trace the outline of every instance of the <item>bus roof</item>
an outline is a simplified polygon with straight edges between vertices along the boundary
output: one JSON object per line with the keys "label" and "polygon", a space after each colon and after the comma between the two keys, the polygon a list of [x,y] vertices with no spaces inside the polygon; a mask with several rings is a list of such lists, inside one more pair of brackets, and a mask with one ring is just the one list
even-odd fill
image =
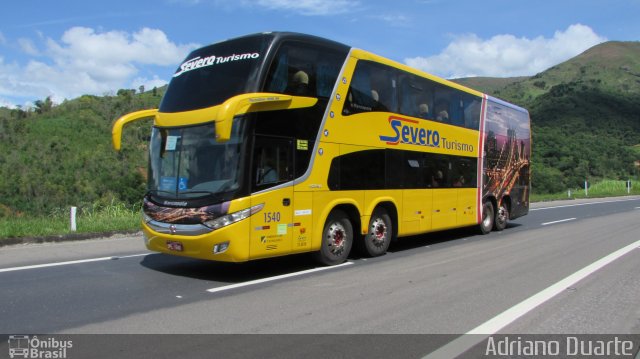
{"label": "bus roof", "polygon": [[351,55],[364,60],[370,60],[382,63],[399,69],[419,76],[424,77],[447,86],[481,97],[485,94],[481,92],[470,88],[431,74],[387,58],[361,49],[352,48]]}
{"label": "bus roof", "polygon": [[526,109],[489,95],[482,92],[423,71],[417,69],[404,64],[370,52],[368,51],[349,46],[339,42],[312,35],[294,32],[280,31],[275,31],[271,32],[266,32],[250,34],[225,40],[206,46],[210,46],[219,43],[251,37],[271,37],[273,43],[278,43],[284,41],[299,41],[303,43],[315,44],[330,47],[344,51],[350,51],[350,55],[363,60],[369,60],[385,64],[419,76],[424,77],[447,86],[481,97],[486,96],[488,100],[505,105],[519,111],[529,113]]}
{"label": "bus roof", "polygon": [[495,97],[487,95],[488,102],[489,101],[491,101],[499,104],[513,109],[517,111],[527,113],[528,115],[528,111],[524,108],[521,107],[505,101]]}

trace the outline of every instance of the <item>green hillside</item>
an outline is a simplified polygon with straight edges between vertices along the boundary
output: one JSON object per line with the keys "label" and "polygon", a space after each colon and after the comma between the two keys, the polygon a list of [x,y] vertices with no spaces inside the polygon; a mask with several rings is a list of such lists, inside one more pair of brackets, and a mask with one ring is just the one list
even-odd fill
{"label": "green hillside", "polygon": [[161,98],[161,91],[133,95],[133,90],[120,90],[117,96],[83,96],[56,106],[42,106],[27,112],[20,110],[0,111],[0,170],[2,177],[0,184],[0,216],[44,215],[52,213],[59,208],[73,206],[90,207],[103,204],[139,202],[145,188],[147,140],[151,123],[131,124],[132,130],[125,131],[123,152],[117,154],[111,147],[111,127],[113,120],[123,114],[139,109],[157,107]]}
{"label": "green hillside", "polygon": [[591,180],[602,178],[625,179],[638,174],[633,164],[640,156],[634,146],[640,144],[640,42],[608,42],[596,46],[569,60],[532,77],[508,79],[460,79],[456,81],[512,102],[529,109],[533,128],[533,181],[534,191],[540,193],[561,191],[581,185],[586,177]]}

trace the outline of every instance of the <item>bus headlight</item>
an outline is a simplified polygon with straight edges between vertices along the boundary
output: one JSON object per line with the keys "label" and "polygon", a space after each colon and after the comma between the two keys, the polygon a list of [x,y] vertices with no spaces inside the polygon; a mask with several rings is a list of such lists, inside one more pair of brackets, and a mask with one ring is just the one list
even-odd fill
{"label": "bus headlight", "polygon": [[153,219],[143,211],[142,212],[142,219],[145,224],[151,222]]}
{"label": "bus headlight", "polygon": [[224,227],[239,221],[247,218],[263,209],[264,203],[258,205],[236,212],[219,217],[215,219],[204,222],[204,225],[214,230]]}

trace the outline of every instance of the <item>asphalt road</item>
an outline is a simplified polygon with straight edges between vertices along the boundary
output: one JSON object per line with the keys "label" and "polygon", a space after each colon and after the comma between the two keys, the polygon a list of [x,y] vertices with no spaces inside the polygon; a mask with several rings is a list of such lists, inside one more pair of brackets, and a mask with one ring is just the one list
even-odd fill
{"label": "asphalt road", "polygon": [[[490,334],[510,333],[527,334],[640,334],[640,196],[534,204],[529,215],[511,222],[505,231],[482,236],[465,229],[402,239],[392,245],[388,254],[374,259],[354,258],[342,266],[318,268],[307,254],[239,264],[227,264],[180,258],[146,251],[140,236],[135,236],[41,245],[21,245],[0,248],[0,333],[89,334],[93,333],[132,334],[330,334],[315,345],[331,347],[342,334],[379,334],[383,336],[354,336],[360,341],[374,340],[366,347],[373,348],[389,334],[408,334],[396,337],[384,347],[390,352],[407,341],[413,343],[418,353],[426,354],[465,333],[480,335],[467,345],[473,345]],[[269,341],[272,351],[282,350],[282,337],[259,337],[257,341]],[[441,334],[428,336],[436,344],[428,350],[416,344],[426,338],[412,335]],[[458,348],[441,357],[457,355],[469,346]]]}

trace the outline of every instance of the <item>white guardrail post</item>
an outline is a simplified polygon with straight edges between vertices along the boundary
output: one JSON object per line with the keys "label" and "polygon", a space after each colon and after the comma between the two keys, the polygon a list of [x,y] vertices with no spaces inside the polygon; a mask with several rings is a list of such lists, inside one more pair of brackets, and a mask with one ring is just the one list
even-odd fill
{"label": "white guardrail post", "polygon": [[70,212],[70,230],[74,233],[77,229],[76,221],[77,207],[73,206],[72,205]]}

